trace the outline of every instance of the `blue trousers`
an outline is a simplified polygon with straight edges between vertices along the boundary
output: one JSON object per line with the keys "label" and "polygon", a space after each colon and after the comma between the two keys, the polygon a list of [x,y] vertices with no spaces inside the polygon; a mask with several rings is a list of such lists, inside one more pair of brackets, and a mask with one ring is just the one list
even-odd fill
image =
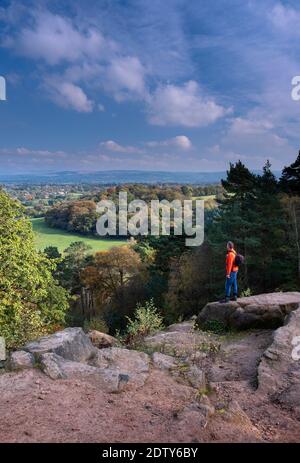
{"label": "blue trousers", "polygon": [[231,293],[231,288],[233,285],[233,294],[236,295],[238,294],[237,275],[238,271],[234,272],[232,271],[229,278],[226,278],[225,287],[226,297],[230,297]]}

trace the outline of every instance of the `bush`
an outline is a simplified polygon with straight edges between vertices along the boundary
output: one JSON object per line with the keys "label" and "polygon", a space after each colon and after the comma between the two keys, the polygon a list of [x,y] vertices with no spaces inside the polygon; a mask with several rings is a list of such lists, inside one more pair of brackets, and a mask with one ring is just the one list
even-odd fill
{"label": "bush", "polygon": [[126,331],[126,341],[130,344],[134,344],[143,340],[146,336],[150,335],[159,330],[163,329],[163,320],[162,316],[158,313],[158,309],[154,305],[153,299],[149,299],[151,300],[145,302],[145,305],[138,304],[134,313],[134,319],[127,317],[128,323]]}

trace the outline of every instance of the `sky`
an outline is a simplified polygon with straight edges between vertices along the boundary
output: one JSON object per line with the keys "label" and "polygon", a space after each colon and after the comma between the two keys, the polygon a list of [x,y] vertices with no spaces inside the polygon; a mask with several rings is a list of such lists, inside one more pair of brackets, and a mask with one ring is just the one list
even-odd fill
{"label": "sky", "polygon": [[260,169],[268,158],[276,171],[296,159],[299,148],[300,101],[291,99],[292,78],[300,74],[300,1],[256,0],[218,0],[212,3],[205,0],[50,0],[0,0],[0,74],[6,81],[6,101],[0,101],[0,173],[20,173],[74,170],[89,172],[105,170],[222,171],[239,159],[252,169]]}

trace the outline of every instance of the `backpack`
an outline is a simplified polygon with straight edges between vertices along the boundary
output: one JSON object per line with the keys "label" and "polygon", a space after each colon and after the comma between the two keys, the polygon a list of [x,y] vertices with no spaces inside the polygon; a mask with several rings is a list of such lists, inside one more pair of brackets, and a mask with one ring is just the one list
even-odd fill
{"label": "backpack", "polygon": [[240,265],[244,264],[245,259],[244,256],[238,253],[237,253],[235,257],[234,264],[234,265],[239,267]]}

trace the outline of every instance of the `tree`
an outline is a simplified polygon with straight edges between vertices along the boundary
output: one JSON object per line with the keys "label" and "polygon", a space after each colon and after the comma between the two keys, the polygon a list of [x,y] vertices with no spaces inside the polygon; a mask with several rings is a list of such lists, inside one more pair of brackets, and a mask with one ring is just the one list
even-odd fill
{"label": "tree", "polygon": [[83,269],[89,262],[93,258],[89,254],[91,247],[83,242],[81,241],[71,243],[69,247],[64,251],[64,256],[62,260],[58,265],[57,270],[58,268],[58,278],[62,286],[70,291],[71,294],[77,294],[80,292],[82,284],[81,283],[81,273]]}
{"label": "tree", "polygon": [[61,254],[56,246],[49,246],[44,249],[44,252],[48,259],[60,259],[62,257]]}
{"label": "tree", "polygon": [[65,315],[68,305],[67,292],[57,285],[51,273],[54,264],[49,261],[44,254],[36,252],[34,244],[34,236],[30,222],[25,216],[23,208],[20,203],[9,197],[5,192],[0,190],[0,335],[5,337],[8,347],[12,347],[20,345],[26,341],[47,332],[64,323]]}
{"label": "tree", "polygon": [[289,166],[284,168],[280,180],[280,185],[282,190],[287,193],[291,195],[300,195],[300,150],[299,152],[296,161]]}

